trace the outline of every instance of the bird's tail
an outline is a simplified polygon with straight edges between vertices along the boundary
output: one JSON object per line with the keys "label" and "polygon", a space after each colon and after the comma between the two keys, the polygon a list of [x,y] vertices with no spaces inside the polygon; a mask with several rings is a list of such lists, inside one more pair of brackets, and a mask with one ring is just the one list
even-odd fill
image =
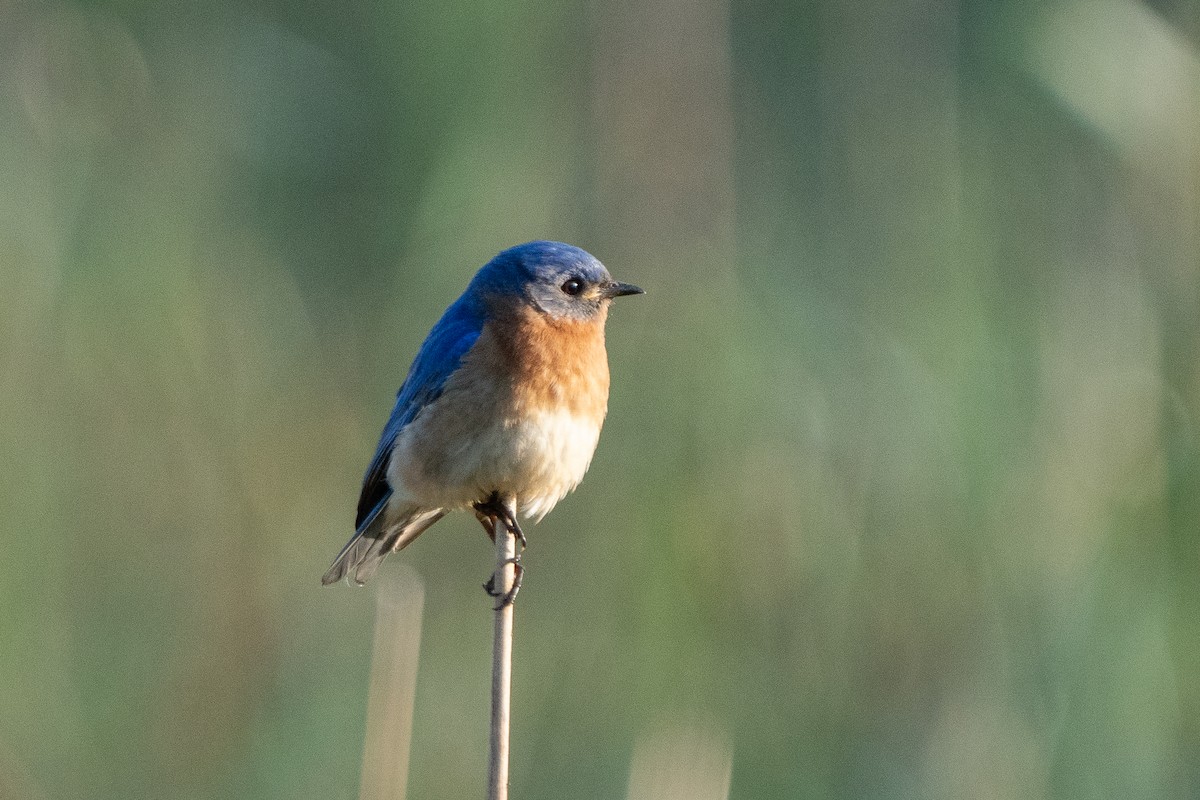
{"label": "bird's tail", "polygon": [[383,512],[387,501],[380,503],[341,551],[322,578],[322,585],[332,585],[351,573],[354,582],[361,586],[372,577],[383,560],[389,553],[397,551],[406,546],[447,513],[444,509],[437,508],[433,509],[414,507],[399,516],[400,521],[386,526]]}

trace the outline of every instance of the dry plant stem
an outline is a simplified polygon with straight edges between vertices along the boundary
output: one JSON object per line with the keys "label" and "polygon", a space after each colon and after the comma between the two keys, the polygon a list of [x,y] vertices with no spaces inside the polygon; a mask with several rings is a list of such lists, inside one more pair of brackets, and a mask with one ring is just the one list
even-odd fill
{"label": "dry plant stem", "polygon": [[[507,800],[508,790],[511,666],[514,603],[508,602],[495,609],[492,689],[491,698],[491,722],[489,760],[488,800]],[[517,554],[517,537],[503,519],[494,519],[496,562],[494,592],[501,597],[512,590],[516,573],[513,561]],[[510,517],[515,519],[515,502],[510,499],[504,501]]]}
{"label": "dry plant stem", "polygon": [[377,608],[359,800],[404,800],[406,789],[410,750],[413,710],[418,668],[424,595],[423,581],[406,564],[402,569],[388,571],[377,578]]}

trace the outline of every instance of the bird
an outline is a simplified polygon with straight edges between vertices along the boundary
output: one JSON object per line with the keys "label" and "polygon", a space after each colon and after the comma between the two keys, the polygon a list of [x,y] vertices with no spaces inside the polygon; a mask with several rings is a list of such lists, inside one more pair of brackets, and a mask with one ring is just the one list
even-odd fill
{"label": "bird", "polygon": [[[610,375],[603,331],[613,298],[644,293],[638,286],[614,281],[605,266],[588,252],[566,243],[538,240],[503,250],[478,270],[461,296],[448,307],[422,344],[402,384],[363,479],[353,535],[321,578],[325,586],[347,578],[361,586],[373,576],[386,556],[411,544],[418,536],[453,510],[473,511],[493,541],[498,521],[526,544],[517,515],[536,524],[580,483],[590,464],[607,411]],[[502,602],[511,602],[519,585],[521,575]]]}

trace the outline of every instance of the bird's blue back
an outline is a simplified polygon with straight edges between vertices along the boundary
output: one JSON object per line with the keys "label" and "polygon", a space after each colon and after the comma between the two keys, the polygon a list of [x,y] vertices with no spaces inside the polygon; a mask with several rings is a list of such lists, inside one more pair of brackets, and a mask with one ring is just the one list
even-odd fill
{"label": "bird's blue back", "polygon": [[356,528],[361,527],[373,510],[387,499],[391,491],[386,479],[387,464],[397,436],[402,429],[414,419],[421,409],[439,396],[447,380],[458,368],[462,359],[479,337],[486,319],[485,307],[478,296],[469,290],[448,308],[424,341],[400,389],[372,460],[365,474],[357,511]]}

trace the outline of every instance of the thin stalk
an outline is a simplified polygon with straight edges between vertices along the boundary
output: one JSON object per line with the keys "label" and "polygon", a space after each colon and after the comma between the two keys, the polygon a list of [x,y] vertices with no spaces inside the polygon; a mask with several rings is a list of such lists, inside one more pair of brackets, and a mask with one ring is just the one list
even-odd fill
{"label": "thin stalk", "polygon": [[[489,756],[488,800],[508,800],[511,669],[514,605],[510,602],[495,609],[490,741]],[[515,580],[516,570],[513,561],[517,554],[517,537],[501,519],[495,519],[494,524],[496,549],[495,594],[502,596],[511,591]],[[506,505],[511,517],[515,519],[515,504],[509,500]]]}
{"label": "thin stalk", "polygon": [[409,762],[413,712],[418,668],[425,586],[419,576],[405,564],[401,569],[387,571],[378,578],[377,608],[359,800],[403,800],[405,796]]}

